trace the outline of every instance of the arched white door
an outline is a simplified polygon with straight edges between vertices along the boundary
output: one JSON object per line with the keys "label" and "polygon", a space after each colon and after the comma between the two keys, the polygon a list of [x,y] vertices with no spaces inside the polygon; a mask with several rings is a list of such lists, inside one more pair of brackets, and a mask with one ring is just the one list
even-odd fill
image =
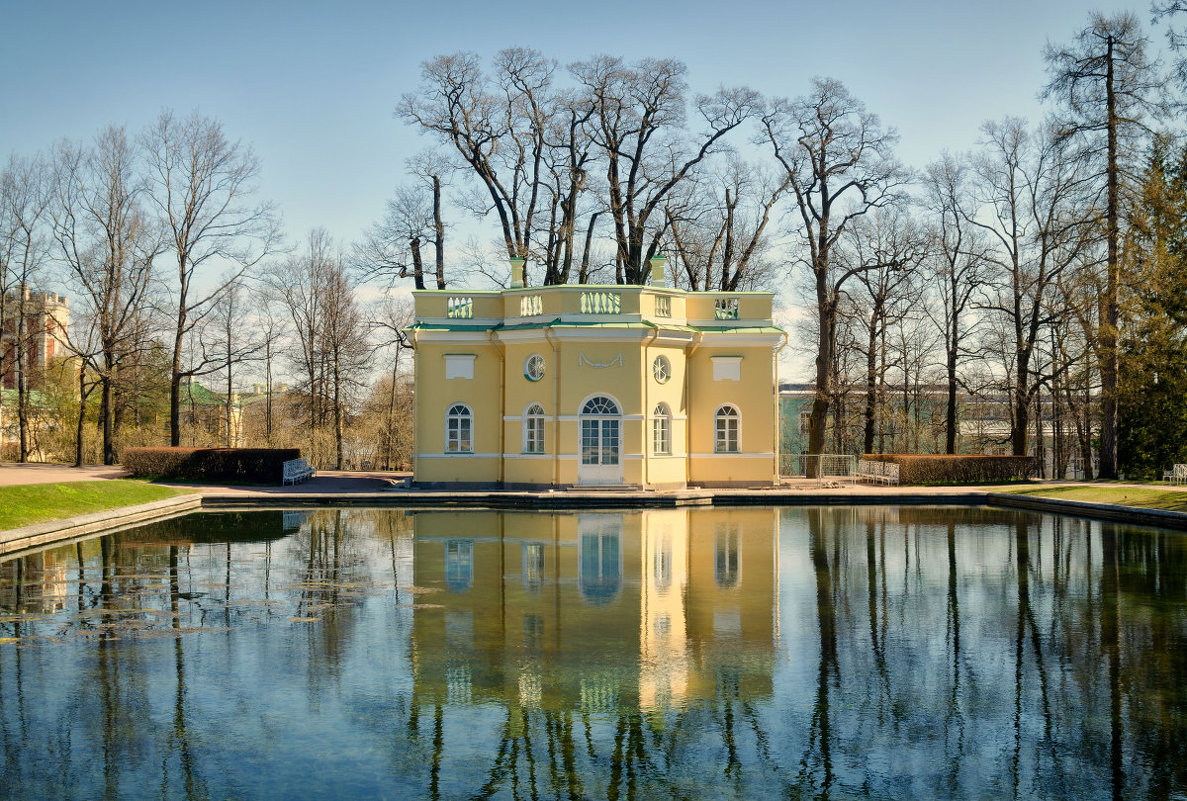
{"label": "arched white door", "polygon": [[620,408],[614,400],[605,396],[596,396],[586,401],[580,412],[580,457],[578,471],[578,481],[582,484],[621,484],[623,480],[621,461],[621,451],[622,417]]}

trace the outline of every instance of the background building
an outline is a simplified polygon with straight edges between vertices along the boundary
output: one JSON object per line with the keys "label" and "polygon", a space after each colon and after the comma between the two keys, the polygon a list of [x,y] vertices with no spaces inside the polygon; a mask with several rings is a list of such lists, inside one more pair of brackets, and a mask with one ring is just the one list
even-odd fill
{"label": "background building", "polygon": [[49,360],[65,354],[64,342],[69,322],[69,309],[67,297],[51,292],[42,292],[26,287],[4,293],[4,320],[0,338],[3,370],[0,378],[4,389],[16,388],[18,364],[16,349],[19,340],[23,340],[25,369],[28,374],[28,386],[35,387]]}

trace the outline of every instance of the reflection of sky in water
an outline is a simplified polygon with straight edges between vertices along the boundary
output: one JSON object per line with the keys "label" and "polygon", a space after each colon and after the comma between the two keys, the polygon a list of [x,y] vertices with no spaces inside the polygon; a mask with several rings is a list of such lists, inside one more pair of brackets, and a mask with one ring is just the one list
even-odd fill
{"label": "reflection of sky in water", "polygon": [[403,513],[371,510],[202,514],[0,563],[0,797],[245,797],[754,797],[806,795],[967,798],[1171,797],[1187,790],[1186,700],[1177,680],[1187,666],[1187,541],[1182,535],[987,510],[871,508],[672,510],[625,514]]}

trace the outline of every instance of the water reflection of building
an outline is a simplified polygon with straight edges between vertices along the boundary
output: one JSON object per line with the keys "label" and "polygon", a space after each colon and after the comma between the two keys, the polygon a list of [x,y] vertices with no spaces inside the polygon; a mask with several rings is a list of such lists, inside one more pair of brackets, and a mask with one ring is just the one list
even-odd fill
{"label": "water reflection of building", "polygon": [[67,553],[62,549],[36,552],[21,558],[15,558],[0,562],[0,609],[24,612],[54,612],[64,609],[70,589],[69,582]]}
{"label": "water reflection of building", "polygon": [[416,587],[442,591],[422,596],[414,617],[413,646],[416,691],[421,701],[436,703],[496,702],[513,706],[611,711],[627,704],[657,711],[722,694],[763,697],[769,694],[776,632],[775,616],[777,513],[770,509],[745,509],[551,515],[488,512],[424,513],[415,516],[414,574]]}

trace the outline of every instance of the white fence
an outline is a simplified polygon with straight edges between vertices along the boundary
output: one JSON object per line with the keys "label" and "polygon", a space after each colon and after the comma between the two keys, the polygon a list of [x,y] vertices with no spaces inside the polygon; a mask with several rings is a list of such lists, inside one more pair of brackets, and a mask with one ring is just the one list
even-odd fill
{"label": "white fence", "polygon": [[852,455],[834,454],[780,454],[780,478],[803,478],[814,479],[821,486],[829,482],[857,482],[857,457]]}

